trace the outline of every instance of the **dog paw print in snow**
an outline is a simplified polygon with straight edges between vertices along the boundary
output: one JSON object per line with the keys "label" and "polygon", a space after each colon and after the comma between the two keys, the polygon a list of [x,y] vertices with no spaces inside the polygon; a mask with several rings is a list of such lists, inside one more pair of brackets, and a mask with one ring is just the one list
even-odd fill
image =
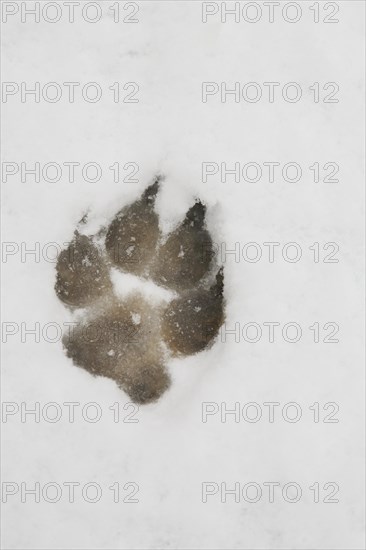
{"label": "dog paw print in snow", "polygon": [[[93,375],[111,378],[127,393],[132,401],[142,404],[155,401],[170,387],[170,377],[166,366],[170,356],[186,356],[200,352],[212,344],[224,320],[223,269],[215,267],[212,239],[205,225],[205,206],[198,200],[187,212],[184,220],[167,236],[162,235],[154,206],[159,187],[159,178],[149,186],[138,200],[119,211],[107,228],[103,228],[95,235],[87,235],[76,229],[72,242],[60,254],[56,267],[57,275],[55,290],[59,299],[72,310],[76,320],[74,329],[64,336],[63,343],[67,354],[75,364]],[[143,290],[128,290],[132,277]],[[123,293],[124,283],[128,292]]]}

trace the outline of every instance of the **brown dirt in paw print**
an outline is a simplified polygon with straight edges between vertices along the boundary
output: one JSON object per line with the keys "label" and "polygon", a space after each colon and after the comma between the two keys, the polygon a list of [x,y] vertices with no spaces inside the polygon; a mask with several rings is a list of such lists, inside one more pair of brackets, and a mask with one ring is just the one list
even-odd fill
{"label": "brown dirt in paw print", "polygon": [[170,384],[169,376],[164,365],[164,353],[161,342],[159,317],[156,309],[152,307],[139,295],[135,295],[122,302],[115,301],[110,298],[103,302],[97,303],[94,311],[84,319],[74,331],[64,337],[63,342],[69,356],[75,364],[94,375],[104,376],[115,380],[120,387],[126,391],[133,401],[140,403],[146,403],[158,399],[163,392],[167,390]]}
{"label": "brown dirt in paw print", "polygon": [[194,287],[208,271],[213,256],[212,241],[211,237],[205,226],[205,207],[199,200],[194,206],[189,209],[184,220],[180,226],[168,236],[166,242],[161,245],[156,256],[151,272],[152,278],[160,285],[179,291]]}
{"label": "brown dirt in paw print", "polygon": [[[199,200],[189,209],[183,222],[162,243],[158,217],[154,210],[155,199],[159,188],[159,178],[133,203],[119,211],[108,227],[100,229],[98,236],[106,235],[104,243],[97,247],[92,238],[76,232],[68,248],[61,252],[57,263],[55,291],[59,299],[72,308],[84,308],[78,313],[80,322],[62,339],[67,355],[75,365],[84,369],[92,375],[110,378],[136,403],[144,404],[156,401],[170,386],[170,377],[165,364],[170,355],[191,355],[206,349],[213,343],[224,320],[223,269],[218,270],[214,284],[210,275],[214,254],[211,237],[205,225],[205,207]],[[112,264],[124,272],[140,277],[138,284],[143,285],[145,294],[153,289],[152,281],[176,293],[173,299],[154,286],[160,301],[158,306],[138,293],[120,295],[121,284],[129,278],[121,273],[111,281],[110,272]]]}
{"label": "brown dirt in paw print", "polygon": [[107,267],[98,248],[94,245],[92,239],[75,231],[74,238],[68,247],[60,253],[56,267],[56,279],[55,290],[58,298],[70,307],[84,307],[89,305],[102,296],[111,289],[111,283]]}
{"label": "brown dirt in paw print", "polygon": [[167,307],[163,315],[162,322],[162,333],[164,340],[172,351],[176,354],[190,355],[205,350],[217,335],[220,327],[224,320],[223,277],[223,271],[221,268],[216,277],[216,282],[207,290],[203,288],[185,293],[182,297],[172,300]]}
{"label": "brown dirt in paw print", "polygon": [[121,210],[115,217],[108,229],[105,242],[107,251],[112,262],[122,270],[137,275],[143,275],[146,271],[148,265],[153,258],[160,234],[158,217],[154,210],[154,205],[159,186],[158,179],[154,184],[148,187],[139,200]]}
{"label": "brown dirt in paw print", "polygon": [[151,363],[147,361],[143,364],[135,365],[131,364],[123,373],[123,378],[120,382],[117,378],[116,380],[118,384],[129,396],[132,401],[139,404],[145,404],[157,401],[164,392],[169,389],[171,383],[169,375],[164,366],[158,363]]}

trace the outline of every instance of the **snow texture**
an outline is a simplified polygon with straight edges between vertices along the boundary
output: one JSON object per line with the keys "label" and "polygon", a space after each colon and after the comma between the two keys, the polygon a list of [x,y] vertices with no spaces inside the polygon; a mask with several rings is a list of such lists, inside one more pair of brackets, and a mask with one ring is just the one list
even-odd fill
{"label": "snow texture", "polygon": [[[75,23],[68,23],[65,3],[59,2],[63,16],[58,23],[21,21],[19,11],[3,24],[3,81],[20,83],[81,82],[73,104],[65,100],[66,88],[60,102],[20,100],[20,92],[3,103],[3,161],[19,163],[79,162],[74,182],[69,182],[65,166],[60,180],[54,183],[29,175],[21,182],[20,171],[3,183],[3,242],[17,244],[3,265],[3,320],[20,329],[3,344],[2,399],[20,406],[2,425],[3,460],[2,480],[18,484],[20,489],[3,504],[3,547],[11,549],[363,549],[363,351],[364,333],[362,303],[363,228],[364,2],[339,1],[338,24],[324,24],[324,3],[320,2],[321,22],[315,23],[308,2],[301,2],[303,17],[292,25],[279,16],[270,24],[262,1],[263,18],[256,23],[221,21],[219,12],[203,23],[201,1],[141,1],[134,25],[113,20],[112,2],[101,2],[103,16],[97,24],[86,23],[75,8]],[[63,326],[71,317],[54,293],[55,263],[42,257],[42,249],[52,258],[56,252],[45,244],[70,242],[76,225],[87,211],[90,228],[109,223],[115,213],[140,195],[157,173],[165,176],[156,206],[164,232],[177,225],[197,197],[207,205],[207,224],[215,242],[232,251],[239,242],[240,257],[228,253],[225,259],[226,329],[258,322],[263,335],[255,344],[229,334],[205,352],[168,362],[173,385],[157,403],[134,409],[112,380],[93,377],[70,362],[51,328],[45,338],[41,329],[51,322]],[[202,82],[261,83],[264,98],[256,103],[213,95],[202,103]],[[219,173],[202,182],[202,162],[232,165],[258,162],[264,171],[259,182],[236,181],[232,174],[222,183]],[[30,494],[21,502],[20,483],[58,483],[63,489],[61,500],[51,504],[42,495],[38,504]],[[220,483],[232,489],[235,483],[258,483],[264,493],[256,503],[228,494],[226,503],[221,501]],[[285,181],[280,171],[270,184],[263,162],[300,163],[303,174],[298,182]],[[21,402],[29,408],[55,401],[63,412],[59,421],[52,423],[41,414],[39,423],[30,414],[21,422]],[[236,404],[257,403],[263,415],[257,422],[220,416],[221,403],[231,410]],[[110,86],[119,81],[123,98],[133,89],[123,90],[124,82],[137,82],[139,103],[115,103]],[[321,89],[328,82],[339,83],[338,103],[314,102],[309,86],[319,81],[321,99],[333,89]],[[81,98],[81,86],[88,82],[98,82],[104,93],[99,103],[89,103]],[[281,85],[298,81],[304,93],[295,104],[282,100]],[[100,181],[90,183],[82,178],[81,165],[96,161],[104,169]],[[80,489],[90,481],[99,484],[103,494],[97,503],[83,500]],[[293,504],[282,498],[281,488],[290,481],[302,487],[301,499]],[[300,340],[292,344],[282,337],[282,327],[292,321],[303,328]],[[86,422],[81,413],[83,405],[96,402],[103,414],[99,422]],[[302,415],[298,422],[285,421],[281,412],[289,401],[301,405]],[[298,263],[283,260],[284,244],[297,242],[303,253]],[[329,161],[339,164],[338,183],[324,182],[323,165]],[[245,261],[244,246],[251,242],[258,243],[263,256],[256,262]],[[280,82],[273,104],[266,100],[264,82]],[[333,327],[323,328],[327,322],[339,324],[338,343],[323,343]],[[327,402],[339,405],[338,423],[322,422],[334,409],[322,409]],[[325,243],[338,243],[337,264],[322,261],[334,248],[323,250]],[[132,169],[122,169],[127,162],[138,164],[137,182],[121,181]],[[202,502],[203,482],[217,483],[218,492]],[[338,483],[337,503],[324,503],[333,488],[323,489],[326,482]],[[271,504],[265,482],[278,482],[281,486]],[[71,504],[63,482],[80,482]],[[39,342],[20,327],[32,328],[38,321],[41,331]],[[217,411],[202,422],[203,403],[210,402]],[[69,422],[66,402],[77,402],[74,422]],[[278,322],[273,343],[269,342],[267,322]],[[267,402],[277,402],[274,423],[269,422]],[[315,183],[310,165],[320,162],[321,180]],[[268,242],[277,242],[274,262],[268,261]],[[40,245],[40,259],[20,253]],[[120,162],[120,181],[116,183],[110,165]],[[319,482],[321,502],[315,503],[311,486]],[[120,500],[114,503],[112,485],[120,483]],[[321,260],[315,263],[312,244],[319,243]],[[138,484],[137,502],[122,502],[136,488]],[[320,403],[320,422],[314,421],[313,403]],[[313,324],[319,322],[320,342],[315,344]],[[121,8],[121,19],[134,10]],[[119,423],[112,419],[119,403]]]}

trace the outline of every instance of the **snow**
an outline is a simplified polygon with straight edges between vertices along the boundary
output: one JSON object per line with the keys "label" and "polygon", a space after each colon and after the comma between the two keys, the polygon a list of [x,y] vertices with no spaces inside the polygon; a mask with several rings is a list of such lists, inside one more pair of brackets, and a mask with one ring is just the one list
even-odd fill
{"label": "snow", "polygon": [[[101,22],[89,24],[76,14],[74,23],[68,23],[62,1],[63,18],[57,23],[21,21],[18,13],[3,24],[3,80],[17,83],[80,82],[73,104],[63,98],[57,103],[20,101],[20,94],[9,97],[3,105],[3,161],[27,164],[57,162],[62,168],[62,178],[54,183],[28,175],[22,183],[20,171],[3,183],[3,240],[9,253],[3,264],[3,321],[9,334],[3,346],[2,397],[8,411],[16,411],[2,423],[3,481],[17,483],[20,489],[3,504],[3,547],[25,549],[188,549],[328,549],[363,548],[363,366],[364,332],[362,299],[363,237],[363,66],[364,3],[340,1],[339,24],[313,23],[307,3],[302,2],[304,18],[292,25],[278,18],[272,23],[220,22],[220,14],[201,22],[201,1],[138,1],[138,24],[113,23],[112,2],[103,2]],[[78,222],[88,212],[88,230],[97,232],[121,208],[138,197],[156,174],[164,174],[156,206],[164,233],[177,225],[198,197],[207,205],[207,223],[225,267],[226,328],[234,333],[220,336],[212,348],[195,356],[169,360],[172,387],[157,404],[136,408],[111,380],[92,377],[65,357],[57,329],[74,318],[54,295],[55,253],[71,240]],[[229,89],[237,82],[264,82],[299,82],[305,92],[298,103],[279,101],[220,102],[220,93],[201,102],[202,82],[226,82]],[[264,173],[259,182],[247,182],[228,174],[226,184],[217,173],[202,181],[202,163],[259,163]],[[203,482],[233,487],[251,482],[259,484],[264,494],[256,504],[228,494],[225,504],[218,493],[202,501]],[[156,285],[112,271],[121,296],[139,287],[153,300],[169,300],[172,294]],[[38,504],[30,494],[21,502],[20,483],[27,485],[57,483],[63,490],[59,502],[49,503],[42,495]],[[304,174],[294,184],[278,176],[270,183],[263,162],[299,163]],[[296,483],[302,487],[302,498],[294,504],[285,501],[280,490],[271,504],[265,482]],[[315,103],[308,88],[314,83],[338,82],[340,103]],[[327,161],[339,164],[339,183],[315,182],[310,168],[316,161],[321,169]],[[121,95],[126,81],[139,83],[138,103],[115,103],[110,86],[119,81]],[[83,83],[98,82],[104,91],[100,102],[88,103],[80,97]],[[84,181],[82,167],[91,161],[103,168],[100,182]],[[103,490],[99,502],[87,502],[80,489],[93,481]],[[290,343],[281,334],[286,323],[297,323],[303,331],[298,342]],[[302,416],[298,422],[285,421],[287,402],[301,405]],[[322,502],[332,491],[327,482],[339,484],[338,503]],[[240,403],[240,421],[231,413],[221,422],[222,403],[232,410]],[[285,245],[296,242],[303,253],[298,263],[284,260],[297,252]],[[243,419],[255,415],[255,407],[245,408],[247,403],[258,403],[263,417],[255,423]],[[337,263],[324,263],[323,258],[335,251],[325,243],[338,244]],[[39,406],[39,423],[29,414],[22,423],[21,411]],[[74,182],[69,182],[66,162],[78,162]],[[65,482],[77,482],[74,503],[70,503]],[[337,323],[339,343],[324,343],[335,327],[326,323]],[[336,424],[322,421],[335,409],[325,404],[337,403]],[[274,423],[268,422],[268,402],[277,402]],[[273,344],[268,339],[270,322],[277,322]],[[313,484],[320,484],[320,503],[314,503]],[[255,338],[257,327],[247,323],[257,323],[263,332],[258,342],[245,341]],[[120,181],[116,183],[111,165],[120,164]],[[275,243],[273,263],[268,260],[268,242]],[[314,403],[320,403],[320,423],[314,421]],[[114,502],[114,483],[120,483],[120,502]],[[76,402],[74,423],[69,421],[70,404]],[[62,418],[52,423],[48,418],[59,409]],[[320,343],[313,340],[319,322]],[[100,411],[102,417],[96,422],[88,420]],[[259,252],[263,255],[257,262],[248,261]],[[203,411],[213,411],[203,422]],[[238,323],[241,333],[235,342]]]}

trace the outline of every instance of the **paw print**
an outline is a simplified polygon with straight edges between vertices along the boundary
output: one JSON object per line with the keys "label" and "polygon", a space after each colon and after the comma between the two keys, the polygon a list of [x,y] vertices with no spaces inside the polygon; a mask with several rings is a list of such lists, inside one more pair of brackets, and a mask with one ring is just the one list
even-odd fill
{"label": "paw print", "polygon": [[[157,178],[144,192],[138,200],[119,211],[109,225],[93,235],[84,235],[81,229],[88,217],[83,217],[70,245],[61,252],[57,262],[55,291],[59,299],[72,311],[76,321],[73,328],[63,339],[64,348],[74,364],[95,376],[109,377],[137,403],[143,404],[155,401],[170,387],[170,377],[166,366],[171,356],[186,356],[200,352],[212,344],[224,320],[224,269],[215,267],[212,239],[205,225],[205,206],[198,200],[187,212],[184,220],[169,235],[163,235],[159,227],[159,219],[154,207],[160,183]],[[120,286],[124,284],[123,274],[137,278],[146,288],[145,292],[133,290],[121,297],[115,287],[116,273]],[[165,289],[164,298],[159,293],[159,302],[150,295],[151,288]]]}

